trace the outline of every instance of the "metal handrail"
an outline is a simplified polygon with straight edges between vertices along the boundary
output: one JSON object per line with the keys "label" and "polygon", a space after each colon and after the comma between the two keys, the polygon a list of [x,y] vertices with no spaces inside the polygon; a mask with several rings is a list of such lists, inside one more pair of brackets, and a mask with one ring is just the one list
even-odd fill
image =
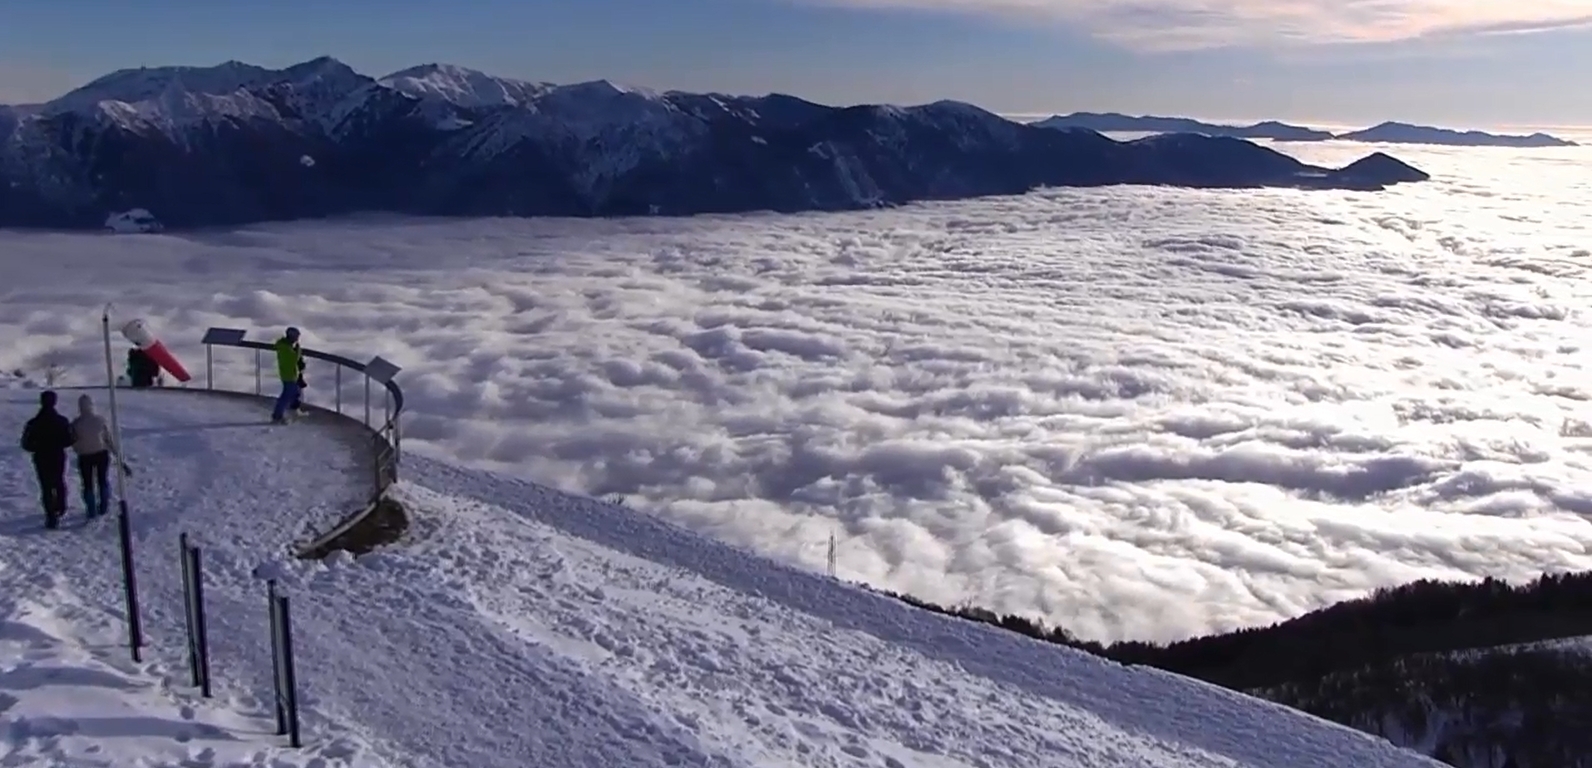
{"label": "metal handrail", "polygon": [[[301,347],[304,357],[334,364],[334,402],[331,408],[306,401],[306,405],[339,415],[361,424],[371,431],[375,442],[373,489],[367,508],[338,528],[342,528],[373,508],[397,478],[402,455],[402,416],[405,406],[404,392],[392,378],[402,369],[378,355],[366,363],[360,363],[348,357]],[[217,388],[214,370],[214,347],[220,346],[255,350],[254,396],[275,397],[264,392],[265,353],[274,351],[274,343],[247,340],[245,329],[209,328],[201,341],[205,348],[205,390],[251,394],[244,390]],[[363,419],[344,412],[344,368],[363,375]],[[379,424],[372,424],[371,385],[373,381],[383,386],[383,418]]]}

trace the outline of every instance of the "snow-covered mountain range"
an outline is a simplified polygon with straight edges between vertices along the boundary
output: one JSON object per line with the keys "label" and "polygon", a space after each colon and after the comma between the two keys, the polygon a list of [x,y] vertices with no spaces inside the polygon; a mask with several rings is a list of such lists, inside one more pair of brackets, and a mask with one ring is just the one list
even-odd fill
{"label": "snow-covered mountain range", "polygon": [[168,226],[199,226],[377,211],[441,215],[611,215],[860,208],[917,200],[1019,193],[1041,186],[1135,183],[1219,187],[1286,186],[1370,189],[1427,178],[1424,173],[1382,154],[1338,170],[1309,166],[1269,149],[1236,139],[1197,137],[1119,143],[1093,132],[1048,130],[1016,123],[967,104],[946,101],[906,108],[872,105],[835,108],[784,95],[750,97],[647,91],[603,81],[564,85],[516,81],[444,64],[427,64],[374,80],[326,56],[276,71],[235,61],[215,66],[128,69],[108,74],[45,105],[0,108],[0,226],[100,227],[109,213],[146,208]]}

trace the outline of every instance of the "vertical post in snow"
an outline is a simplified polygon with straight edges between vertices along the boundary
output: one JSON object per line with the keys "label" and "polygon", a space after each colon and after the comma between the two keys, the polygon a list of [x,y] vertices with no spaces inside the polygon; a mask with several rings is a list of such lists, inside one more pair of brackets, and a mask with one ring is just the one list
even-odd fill
{"label": "vertical post in snow", "polygon": [[334,373],[335,409],[338,414],[342,414],[342,371],[344,366],[340,364],[335,366]]}
{"label": "vertical post in snow", "polygon": [[293,657],[291,621],[288,598],[277,591],[276,582],[273,578],[267,582],[268,602],[273,663],[274,699],[277,728],[277,734],[289,736],[291,747],[302,748],[298,711],[297,683]]}
{"label": "vertical post in snow", "polygon": [[197,626],[196,627],[200,666],[203,671],[201,694],[204,698],[212,698],[212,692],[207,624],[205,607],[202,550],[194,546],[190,551],[190,568],[194,576],[194,599],[196,607]]}
{"label": "vertical post in snow", "polygon": [[197,687],[202,683],[198,659],[198,653],[196,639],[196,618],[194,613],[193,592],[193,576],[189,554],[188,534],[184,532],[179,534],[179,550],[185,610],[185,625],[188,654],[193,687]]}
{"label": "vertical post in snow", "polygon": [[255,393],[258,397],[263,394],[262,377],[262,350],[255,349]]}
{"label": "vertical post in snow", "polygon": [[142,632],[131,539],[131,527],[126,490],[127,456],[120,429],[112,351],[109,315],[113,304],[107,302],[102,313],[102,330],[112,437],[118,460],[114,468],[118,501],[118,524],[124,584],[124,597],[129,633],[129,642],[132,658],[136,662],[141,660]]}
{"label": "vertical post in snow", "polygon": [[836,575],[837,555],[837,543],[835,535],[833,531],[829,533],[827,556],[827,568],[829,577],[833,579]]}
{"label": "vertical post in snow", "polygon": [[136,662],[141,662],[141,650],[143,639],[131,539],[131,526],[126,499],[119,499],[118,530],[124,585],[124,598],[127,616],[131,657]]}
{"label": "vertical post in snow", "polygon": [[116,468],[117,492],[120,498],[125,499],[125,475],[126,455],[119,424],[119,413],[116,392],[116,383],[113,365],[109,314],[113,305],[107,304],[102,315],[102,328],[106,374],[107,378],[106,382],[112,433],[112,439],[115,444],[117,458],[121,460]]}
{"label": "vertical post in snow", "polygon": [[193,685],[200,688],[203,698],[211,698],[212,694],[203,588],[203,572],[201,550],[190,542],[186,533],[181,533],[179,539],[181,554],[189,660]]}
{"label": "vertical post in snow", "polygon": [[286,693],[286,703],[290,747],[299,748],[303,746],[302,742],[299,717],[296,673],[292,637],[292,630],[289,597],[279,595],[278,599],[284,662],[283,669],[283,681]]}
{"label": "vertical post in snow", "polygon": [[273,672],[273,704],[278,735],[285,735],[287,731],[287,714],[284,704],[282,650],[276,584],[275,578],[267,581],[269,629]]}

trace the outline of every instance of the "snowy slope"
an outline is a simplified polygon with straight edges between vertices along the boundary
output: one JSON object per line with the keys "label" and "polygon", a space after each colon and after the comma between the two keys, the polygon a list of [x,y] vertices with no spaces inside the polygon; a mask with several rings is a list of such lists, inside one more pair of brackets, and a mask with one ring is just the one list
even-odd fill
{"label": "snowy slope", "polygon": [[0,726],[0,763],[9,766],[129,766],[201,768],[214,765],[284,768],[320,759],[325,767],[378,765],[360,757],[357,743],[332,740],[317,750],[292,750],[274,736],[274,720],[260,704],[206,701],[182,689],[189,685],[188,671],[162,662],[135,664],[110,651],[125,642],[119,617],[78,604],[70,591],[57,589],[48,593],[48,603],[0,597]]}
{"label": "snowy slope", "polygon": [[[328,767],[369,765],[364,747],[329,730],[310,751],[288,751],[268,720],[264,594],[253,572],[312,527],[323,529],[359,503],[367,490],[361,444],[348,441],[352,430],[318,421],[272,430],[261,401],[172,391],[120,392],[123,439],[134,473],[129,482],[138,581],[150,646],[142,664],[131,663],[127,652],[115,519],[84,522],[75,473],[68,471],[69,513],[61,531],[44,531],[31,466],[13,440],[36,408],[37,391],[7,378],[0,385],[0,423],[8,436],[0,455],[0,765],[145,765],[150,766],[301,765],[320,757]],[[176,555],[181,532],[205,547],[213,653],[224,681],[215,700],[203,701],[189,688],[183,647],[180,567]],[[62,413],[75,414],[78,391],[62,389]],[[103,389],[88,391],[105,413]]]}
{"label": "snowy slope", "polygon": [[[398,493],[419,521],[410,541],[373,555],[306,564],[280,554],[301,505],[282,506],[280,493],[319,487],[327,504],[357,486],[323,459],[347,449],[334,430],[307,424],[273,431],[256,423],[259,402],[170,392],[128,397],[129,449],[141,467],[139,546],[153,659],[140,666],[118,663],[122,650],[106,643],[120,605],[109,524],[47,534],[38,528],[26,463],[13,447],[0,452],[0,595],[0,714],[11,759],[134,751],[183,765],[276,759],[281,742],[261,727],[266,658],[259,576],[278,576],[295,602],[296,641],[310,735],[306,750],[281,765],[523,766],[662,765],[771,766],[1264,766],[1270,768],[1431,766],[1435,763],[1363,734],[1203,684],[1151,670],[1127,669],[1083,654],[929,613],[712,542],[622,508],[435,461],[412,459]],[[199,704],[164,676],[182,663],[175,557],[163,557],[179,529],[193,533],[206,548],[218,700]],[[56,721],[39,720],[73,678],[104,688]],[[5,398],[8,429],[27,415],[31,391]],[[110,727],[99,713],[115,710],[141,727]],[[41,689],[40,664],[68,668]]]}
{"label": "snowy slope", "polygon": [[523,106],[552,89],[554,85],[494,77],[481,72],[453,65],[433,63],[405,69],[382,78],[380,85],[420,99],[432,99],[471,109],[505,106]]}
{"label": "snowy slope", "polygon": [[130,130],[156,126],[180,141],[182,129],[192,124],[230,120],[260,119],[278,122],[303,121],[318,124],[326,120],[332,109],[369,80],[336,60],[323,56],[279,71],[235,61],[212,67],[177,66],[118,70],[95,80],[47,104],[41,116],[77,113],[103,116]]}

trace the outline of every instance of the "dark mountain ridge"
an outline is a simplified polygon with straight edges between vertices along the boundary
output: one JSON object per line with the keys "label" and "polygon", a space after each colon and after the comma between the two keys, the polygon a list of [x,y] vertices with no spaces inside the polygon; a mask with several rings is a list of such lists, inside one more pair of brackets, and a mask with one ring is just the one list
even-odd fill
{"label": "dark mountain ridge", "polygon": [[0,109],[0,226],[99,228],[114,213],[144,208],[169,227],[197,227],[380,211],[424,215],[603,216],[860,209],[912,202],[1022,193],[1041,187],[1140,184],[1244,188],[1270,186],[1372,190],[1429,176],[1388,156],[1340,170],[1310,166],[1263,146],[1222,138],[1118,142],[1093,132],[1047,130],[1008,120],[968,104],[946,101],[911,107],[872,105],[832,107],[781,94],[755,97],[646,91],[603,81],[562,85],[505,79],[445,64],[425,64],[374,80],[327,56],[278,70],[232,61],[213,67],[163,67],[117,71],[38,107]]}
{"label": "dark mountain ridge", "polygon": [[1118,113],[1075,112],[1067,115],[1058,115],[1035,122],[1035,126],[1051,128],[1079,128],[1103,132],[1188,133],[1251,139],[1265,139],[1282,142],[1312,142],[1338,140],[1378,143],[1418,144],[1460,146],[1561,147],[1580,146],[1574,142],[1539,132],[1528,135],[1495,134],[1476,130],[1463,131],[1399,122],[1387,122],[1359,131],[1339,133],[1271,120],[1245,125],[1220,124],[1179,117],[1135,116]]}

